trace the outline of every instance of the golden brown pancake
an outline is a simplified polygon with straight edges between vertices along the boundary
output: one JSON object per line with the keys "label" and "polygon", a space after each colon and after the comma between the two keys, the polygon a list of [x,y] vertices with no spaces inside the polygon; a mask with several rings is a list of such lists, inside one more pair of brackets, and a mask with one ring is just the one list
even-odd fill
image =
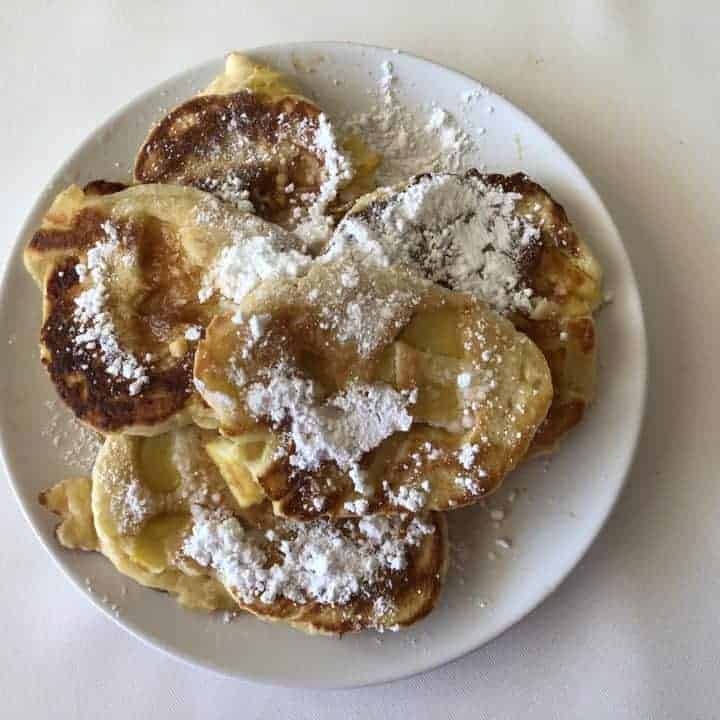
{"label": "golden brown pancake", "polygon": [[[448,540],[445,519],[441,513],[428,513],[415,517],[411,515],[338,520],[318,519],[307,522],[286,521],[274,516],[270,504],[266,503],[261,507],[243,511],[242,524],[246,530],[272,532],[276,540],[266,551],[271,558],[276,551],[278,541],[289,541],[296,553],[306,551],[307,560],[311,565],[318,560],[322,563],[337,553],[325,549],[330,545],[338,544],[340,558],[349,551],[369,564],[379,563],[381,570],[371,583],[360,582],[360,592],[349,600],[334,603],[305,599],[301,602],[282,597],[266,602],[248,599],[241,591],[226,580],[226,586],[240,607],[265,620],[283,622],[311,634],[342,634],[366,629],[395,630],[412,625],[430,613],[438,601],[446,573]],[[394,550],[387,550],[394,545],[401,548],[404,555],[403,568],[392,568]]]}
{"label": "golden brown pancake", "polygon": [[177,561],[178,550],[189,523],[189,509],[192,502],[210,502],[213,496],[222,504],[227,491],[221,478],[214,475],[195,477],[186,439],[194,439],[198,432],[195,428],[146,438],[115,435],[107,438],[97,457],[92,474],[91,512],[98,538],[98,548],[119,571],[142,585],[170,593],[184,606],[203,610],[236,609],[236,605],[220,583],[202,568],[187,566]]}
{"label": "golden brown pancake", "polygon": [[258,215],[284,227],[297,230],[310,242],[327,233],[331,215],[374,186],[372,179],[379,160],[356,138],[347,138],[347,153],[340,148],[329,120],[317,105],[301,95],[293,81],[234,52],[228,57],[226,69],[204,92],[175,108],[153,128],[138,154],[135,166],[135,180],[141,183],[167,183],[188,184],[209,192],[228,202],[242,204],[249,200]]}
{"label": "golden brown pancake", "polygon": [[341,516],[447,509],[476,502],[494,490],[525,453],[548,408],[553,393],[546,361],[532,342],[474,296],[448,291],[400,270],[340,263],[314,266],[305,278],[263,284],[244,300],[241,313],[217,315],[197,349],[195,368],[196,386],[217,417],[223,434],[242,442],[248,433],[255,437],[253,455],[264,460],[248,469],[274,503],[275,512],[289,517]]}
{"label": "golden brown pancake", "polygon": [[247,91],[226,96],[208,95],[193,98],[172,111],[153,130],[140,151],[134,173],[137,182],[187,184],[215,194],[223,200],[234,202],[249,200],[259,215],[279,224],[293,225],[292,212],[301,194],[317,194],[322,180],[323,158],[311,148],[318,126],[319,110],[308,102],[292,97],[275,100]]}
{"label": "golden brown pancake", "polygon": [[382,188],[359,200],[339,225],[327,249],[328,259],[348,254],[358,261],[401,265],[448,288],[472,292],[506,316],[539,345],[553,373],[554,399],[550,410],[533,443],[531,453],[552,451],[561,437],[580,420],[594,393],[596,349],[593,315],[601,300],[601,270],[587,245],[575,232],[563,208],[539,185],[520,173],[509,176],[494,174],[484,175],[473,170],[462,176],[438,173],[421,175],[393,188]]}
{"label": "golden brown pancake", "polygon": [[117,190],[115,186],[94,182],[85,193],[74,185],[57,197],[25,251],[25,264],[44,292],[44,319],[41,334],[41,357],[60,396],[80,419],[103,433],[123,431],[139,434],[154,434],[190,421],[213,422],[191,384],[194,347],[223,298],[210,290],[200,297],[206,272],[224,248],[256,237],[280,238],[279,242],[299,242],[258,218],[229,207],[193,188],[167,185],[146,185]]}
{"label": "golden brown pancake", "polygon": [[544,353],[553,377],[554,396],[552,405],[531,446],[531,454],[540,454],[554,451],[562,437],[582,420],[586,409],[594,397],[596,384],[597,342],[593,315],[602,303],[602,269],[587,243],[577,234],[564,209],[545,189],[522,173],[508,176],[495,174],[484,177],[488,184],[519,195],[515,206],[516,214],[527,217],[540,231],[540,244],[532,263],[525,268],[526,283],[538,297],[547,301],[547,306],[528,316],[524,313],[514,313],[511,318],[515,325],[532,339]]}
{"label": "golden brown pancake", "polygon": [[373,627],[386,628],[411,624],[427,614],[437,602],[445,572],[448,547],[444,521],[439,515],[358,521],[297,523],[276,518],[267,500],[240,509],[205,447],[217,438],[216,433],[189,427],[151,438],[117,436],[107,439],[93,470],[93,512],[101,551],[125,574],[143,584],[172,592],[185,605],[210,609],[228,606],[224,586],[239,606],[267,620],[283,621],[309,632],[342,633]]}

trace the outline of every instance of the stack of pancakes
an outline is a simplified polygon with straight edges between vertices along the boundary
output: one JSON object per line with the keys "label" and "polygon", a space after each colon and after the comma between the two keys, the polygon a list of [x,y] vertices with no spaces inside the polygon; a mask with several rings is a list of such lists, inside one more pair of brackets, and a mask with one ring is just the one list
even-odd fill
{"label": "stack of pancakes", "polygon": [[593,316],[600,299],[600,267],[550,194],[525,176],[426,174],[376,190],[373,175],[381,159],[356,136],[340,137],[323,111],[278,72],[233,53],[224,72],[205,91],[171,111],[150,133],[137,156],[133,186],[100,181],[59,194],[25,251],[26,266],[44,293],[41,356],[58,393],[79,419],[105,437],[90,478],[69,478],[41,495],[42,503],[61,516],[57,539],[66,547],[100,551],[123,573],[147,586],[173,593],[186,607],[242,610],[312,632],[336,633],[407,626],[429,613],[437,603],[447,566],[445,511],[483,501],[528,455],[552,451],[565,433],[579,422],[594,390],[596,353]]}

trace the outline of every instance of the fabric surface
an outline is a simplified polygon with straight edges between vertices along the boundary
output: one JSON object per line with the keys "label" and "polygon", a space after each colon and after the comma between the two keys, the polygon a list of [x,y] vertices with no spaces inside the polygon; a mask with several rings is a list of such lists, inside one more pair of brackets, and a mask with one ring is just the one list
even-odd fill
{"label": "fabric surface", "polygon": [[96,125],[127,100],[179,70],[232,49],[291,40],[345,39],[402,48],[463,70],[501,92],[540,122],[577,160],[606,201],[626,244],[641,286],[650,342],[650,389],[646,422],[629,483],[611,520],[578,569],[538,610],[490,645],[440,670],[390,685],[352,691],[316,692],[281,690],[229,680],[187,666],[143,645],[102,616],[68,584],[34,537],[5,482],[0,482],[0,714],[4,718],[197,718],[201,717],[286,718],[555,718],[712,718],[720,706],[720,630],[715,603],[720,584],[718,501],[720,383],[713,378],[720,347],[715,310],[720,306],[718,219],[720,176],[719,12],[713,2],[572,2],[520,3],[469,1],[447,4],[419,1],[214,3],[35,1],[5,0],[0,18],[0,95],[2,99],[0,257],[3,261],[31,204],[55,168]]}

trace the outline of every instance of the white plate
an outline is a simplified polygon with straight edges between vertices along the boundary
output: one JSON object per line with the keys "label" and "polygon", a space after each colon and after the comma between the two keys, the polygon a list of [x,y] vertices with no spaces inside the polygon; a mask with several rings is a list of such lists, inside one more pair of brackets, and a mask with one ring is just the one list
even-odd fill
{"label": "white plate", "polygon": [[[642,418],[645,391],[646,346],[642,312],[633,272],[616,229],[600,198],[575,163],[538,125],[504,99],[491,93],[470,104],[461,101],[461,93],[480,87],[475,80],[422,59],[377,48],[338,43],[302,44],[265,47],[252,54],[290,72],[294,61],[305,68],[300,79],[330,113],[367,109],[384,60],[393,61],[402,98],[412,106],[436,101],[466,125],[488,128],[480,138],[478,162],[500,172],[525,170],[558,197],[603,264],[613,301],[599,317],[600,371],[598,399],[582,425],[571,434],[549,467],[541,460],[530,463],[514,474],[495,502],[499,504],[512,488],[523,488],[500,529],[493,528],[486,511],[476,507],[450,514],[452,539],[462,545],[462,570],[452,567],[440,606],[429,618],[406,632],[381,636],[369,633],[337,639],[309,637],[283,626],[265,624],[247,615],[227,625],[217,618],[182,610],[172,599],[123,579],[101,556],[60,550],[53,537],[54,519],[37,504],[38,492],[68,474],[60,450],[39,433],[47,425],[45,402],[55,395],[38,359],[37,342],[40,319],[40,295],[22,266],[22,250],[56,193],[71,182],[127,178],[133,157],[151,123],[168,108],[205,85],[223,67],[220,58],[178,75],[131,102],[96,130],[68,159],[38,199],[11,255],[0,294],[0,337],[6,344],[0,383],[0,430],[7,471],[28,521],[61,568],[96,606],[138,637],[178,657],[228,675],[288,686],[323,687],[356,686],[399,678],[443,664],[486,643],[530,612],[567,576],[599,532],[618,495],[631,462]],[[511,537],[513,547],[507,551],[495,546],[496,537]],[[116,619],[108,604],[117,602],[121,609]]]}

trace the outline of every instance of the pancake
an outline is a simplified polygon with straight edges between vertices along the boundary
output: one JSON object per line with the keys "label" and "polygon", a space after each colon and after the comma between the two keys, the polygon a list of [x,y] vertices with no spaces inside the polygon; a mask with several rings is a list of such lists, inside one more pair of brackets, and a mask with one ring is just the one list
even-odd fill
{"label": "pancake", "polygon": [[92,488],[92,514],[98,538],[99,551],[114,564],[118,571],[145,586],[171,593],[184,606],[204,610],[237,609],[236,605],[220,583],[208,572],[194,564],[179,562],[176,558],[190,523],[190,507],[193,502],[212,502],[212,497],[222,506],[229,494],[221,478],[215,474],[205,474],[200,478],[195,475],[193,455],[195,448],[191,441],[197,431],[189,430],[149,438],[109,437],[104,444],[93,467]]}
{"label": "pancake", "polygon": [[[299,240],[263,220],[224,205],[214,197],[193,188],[167,185],[147,185],[118,190],[116,185],[95,182],[85,192],[73,185],[57,197],[25,251],[25,265],[44,292],[44,317],[41,335],[41,357],[59,394],[79,419],[103,433],[157,434],[192,421],[213,423],[206,407],[192,387],[192,368],[195,346],[211,318],[225,300],[223,273],[206,276],[223,256],[236,261],[250,242],[274,256],[302,259]],[[262,268],[244,277],[248,288],[262,277]],[[233,297],[237,300],[239,289],[233,285]],[[254,266],[250,261],[245,269],[250,272]]]}
{"label": "pancake", "polygon": [[332,226],[332,216],[374,186],[374,173],[379,161],[357,137],[347,137],[343,149],[328,118],[315,103],[302,96],[294,80],[239,54],[228,55],[225,71],[203,92],[175,108],[151,130],[136,159],[135,178],[138,183],[174,183],[191,185],[214,194],[222,200],[246,207],[248,200],[259,216],[296,232],[309,242],[325,240]]}
{"label": "pancake", "polygon": [[450,289],[471,292],[506,316],[541,348],[553,374],[554,399],[547,417],[536,436],[530,453],[553,451],[561,437],[580,421],[594,394],[597,352],[593,314],[601,302],[601,268],[586,243],[576,233],[564,210],[542,187],[524,175],[483,175],[473,170],[463,176],[441,173],[421,175],[393,188],[383,188],[359,200],[338,226],[321,260],[329,262],[347,255],[360,262],[402,266]]}
{"label": "pancake", "polygon": [[99,549],[98,540],[93,521],[90,498],[91,494],[91,479],[86,477],[72,477],[61,481],[51,488],[41,493],[39,497],[39,503],[61,518],[55,529],[56,538],[59,544],[65,548],[92,551]]}
{"label": "pancake", "polygon": [[209,326],[195,356],[195,385],[217,417],[222,434],[243,444],[248,433],[255,439],[238,450],[238,459],[249,458],[247,473],[264,488],[278,515],[300,518],[444,510],[477,502],[496,489],[525,453],[547,412],[552,396],[550,374],[542,354],[527,337],[473,296],[449,291],[401,270],[345,263],[316,264],[304,278],[267,282],[245,297],[240,312],[219,314]]}
{"label": "pancake", "polygon": [[108,438],[94,467],[92,505],[101,550],[121,572],[145,585],[170,591],[184,604],[209,609],[224,607],[230,594],[236,605],[264,619],[285,622],[308,632],[341,633],[370,628],[388,629],[411,624],[428,613],[437,602],[446,566],[447,542],[444,520],[438,515],[368,519],[357,521],[297,523],[276,518],[266,499],[240,509],[205,447],[218,438],[215,432],[189,427],[154,438],[119,436]]}

